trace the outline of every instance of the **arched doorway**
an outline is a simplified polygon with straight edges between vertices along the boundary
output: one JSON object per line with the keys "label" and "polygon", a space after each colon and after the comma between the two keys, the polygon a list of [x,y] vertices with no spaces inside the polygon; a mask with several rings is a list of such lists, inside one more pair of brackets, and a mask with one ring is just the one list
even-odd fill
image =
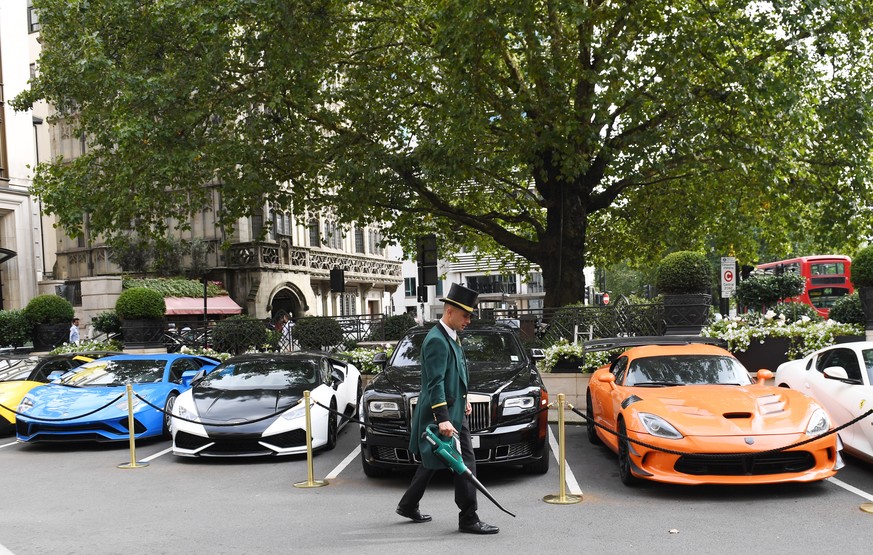
{"label": "arched doorway", "polygon": [[302,294],[294,287],[290,285],[285,285],[278,289],[274,294],[270,302],[271,310],[271,319],[275,320],[277,314],[284,312],[288,314],[293,318],[301,317],[306,310]]}

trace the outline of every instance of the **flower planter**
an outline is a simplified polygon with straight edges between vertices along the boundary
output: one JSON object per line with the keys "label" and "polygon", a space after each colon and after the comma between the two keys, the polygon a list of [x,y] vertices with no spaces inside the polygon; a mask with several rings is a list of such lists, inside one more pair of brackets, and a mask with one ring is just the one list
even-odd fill
{"label": "flower planter", "polygon": [[581,372],[583,361],[581,358],[565,358],[557,360],[550,373],[577,373]]}
{"label": "flower planter", "polygon": [[666,330],[665,335],[697,335],[708,321],[710,313],[711,295],[705,294],[664,294],[663,299],[663,311]]}
{"label": "flower planter", "polygon": [[162,341],[164,332],[164,320],[159,320],[150,319],[146,320],[123,320],[122,325],[122,338],[125,349],[146,349],[165,348]]}
{"label": "flower planter", "polygon": [[786,337],[768,337],[761,341],[757,339],[752,339],[746,351],[733,353],[738,360],[753,374],[761,369],[767,369],[775,372],[779,365],[790,360],[787,353],[791,345],[791,339]]}
{"label": "flower planter", "polygon": [[63,344],[69,340],[70,324],[63,323],[59,324],[37,324],[34,329],[33,336],[33,342],[34,350],[38,352],[45,351],[49,351]]}
{"label": "flower planter", "polygon": [[869,330],[873,330],[873,287],[865,287],[867,286],[858,288],[859,297],[865,318],[865,329]]}

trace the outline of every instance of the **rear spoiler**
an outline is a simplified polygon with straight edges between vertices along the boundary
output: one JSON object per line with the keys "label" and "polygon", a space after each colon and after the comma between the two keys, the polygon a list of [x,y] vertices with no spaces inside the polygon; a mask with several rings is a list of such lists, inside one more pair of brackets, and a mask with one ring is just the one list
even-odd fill
{"label": "rear spoiler", "polygon": [[677,336],[646,336],[624,337],[607,338],[585,341],[583,345],[585,352],[594,352],[628,348],[640,346],[655,345],[707,344],[727,348],[727,341],[721,338],[705,337],[693,335],[685,336],[675,335]]}

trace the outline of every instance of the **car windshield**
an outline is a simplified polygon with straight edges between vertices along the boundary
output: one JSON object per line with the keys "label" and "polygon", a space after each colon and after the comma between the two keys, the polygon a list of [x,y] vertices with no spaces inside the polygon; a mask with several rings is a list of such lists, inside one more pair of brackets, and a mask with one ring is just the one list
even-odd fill
{"label": "car windshield", "polygon": [[5,359],[0,362],[0,381],[15,381],[27,379],[37,362],[37,359],[29,358],[31,359]]}
{"label": "car windshield", "polygon": [[143,359],[109,360],[103,359],[86,364],[77,369],[71,374],[64,376],[61,380],[61,384],[76,386],[116,386],[126,384],[128,381],[135,384],[140,383],[154,383],[161,382],[163,378],[166,364],[166,360],[154,359]]}
{"label": "car windshield", "polygon": [[720,355],[699,355],[690,355],[657,356],[638,358],[631,361],[624,385],[629,386],[690,385],[716,384],[731,385],[748,385],[752,383],[746,368],[734,358]]}
{"label": "car windshield", "polygon": [[873,349],[865,349],[861,351],[862,358],[866,367],[866,370],[868,378],[868,384],[873,386]]}
{"label": "car windshield", "polygon": [[217,389],[254,389],[258,388],[273,389],[283,389],[288,387],[314,385],[318,382],[319,361],[312,359],[268,359],[264,360],[249,360],[234,362],[228,361],[218,367],[198,384],[198,387],[205,387]]}
{"label": "car windshield", "polygon": [[[460,334],[461,344],[471,371],[485,370],[497,367],[513,366],[525,359],[518,342],[511,333],[489,331],[469,330]],[[395,348],[391,362],[392,366],[409,368],[418,367],[421,349],[426,333],[420,333],[404,337]]]}

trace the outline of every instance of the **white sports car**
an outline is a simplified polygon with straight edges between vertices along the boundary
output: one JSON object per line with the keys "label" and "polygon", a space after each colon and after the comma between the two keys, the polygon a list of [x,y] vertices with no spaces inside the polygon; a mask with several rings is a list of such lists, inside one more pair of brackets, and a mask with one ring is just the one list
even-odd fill
{"label": "white sports car", "polygon": [[356,414],[362,386],[360,372],[354,365],[322,352],[297,352],[288,354],[247,354],[228,359],[176,400],[171,427],[174,454],[182,456],[229,457],[300,454],[307,452],[304,391],[310,391],[311,436],[313,449],[331,449],[336,446],[338,430]]}
{"label": "white sports car", "polygon": [[[841,425],[873,409],[873,342],[862,341],[833,345],[817,351],[802,359],[786,362],[777,367],[774,384],[800,391],[812,397],[827,410],[836,425]],[[838,432],[847,452],[873,462],[873,414]]]}

